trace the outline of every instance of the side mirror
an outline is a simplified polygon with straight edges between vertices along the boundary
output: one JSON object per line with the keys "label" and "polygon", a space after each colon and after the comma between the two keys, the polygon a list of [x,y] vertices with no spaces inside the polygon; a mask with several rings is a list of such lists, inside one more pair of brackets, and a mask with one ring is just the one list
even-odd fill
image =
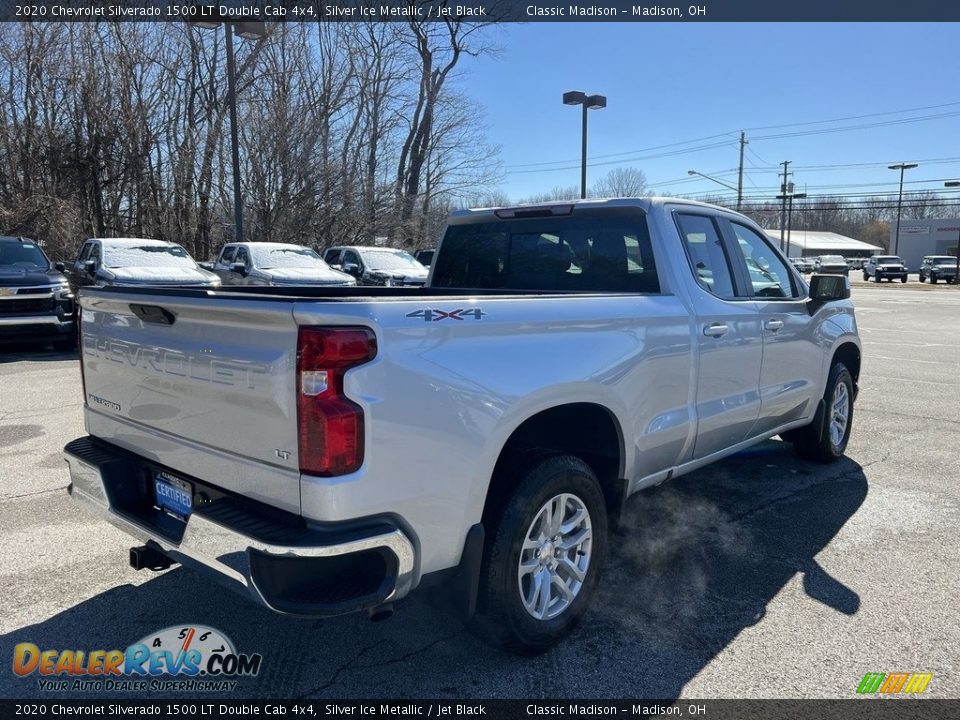
{"label": "side mirror", "polygon": [[245,277],[247,274],[247,269],[245,263],[232,263],[229,267],[230,272],[233,272]]}
{"label": "side mirror", "polygon": [[823,274],[813,274],[810,279],[809,288],[810,308],[812,313],[823,305],[833,301],[849,299],[851,295],[850,279],[845,275]]}
{"label": "side mirror", "polygon": [[96,271],[96,260],[86,260],[83,264],[83,268],[85,272],[89,275],[93,276]]}
{"label": "side mirror", "polygon": [[60,272],[65,272],[65,265],[63,262],[59,261],[55,263],[55,269]]}
{"label": "side mirror", "polygon": [[351,275],[359,275],[359,267],[356,263],[352,263],[348,262],[343,265],[342,270],[347,273]]}
{"label": "side mirror", "polygon": [[330,267],[335,270],[341,271],[343,267],[339,264],[330,264]]}

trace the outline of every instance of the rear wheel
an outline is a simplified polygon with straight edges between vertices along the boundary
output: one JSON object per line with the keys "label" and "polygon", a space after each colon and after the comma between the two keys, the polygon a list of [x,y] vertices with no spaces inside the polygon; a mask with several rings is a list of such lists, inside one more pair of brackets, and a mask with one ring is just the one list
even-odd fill
{"label": "rear wheel", "polygon": [[835,362],[831,369],[824,394],[824,410],[811,424],[790,433],[789,438],[799,456],[805,459],[826,463],[835,461],[844,455],[852,426],[854,383],[848,368],[840,362]]}
{"label": "rear wheel", "polygon": [[585,612],[598,583],[606,549],[607,529],[606,505],[600,485],[591,468],[578,458],[567,455],[550,455],[535,461],[523,474],[502,512],[490,525],[481,573],[477,615],[473,621],[474,630],[484,639],[518,654],[537,654],[550,648],[574,628]]}

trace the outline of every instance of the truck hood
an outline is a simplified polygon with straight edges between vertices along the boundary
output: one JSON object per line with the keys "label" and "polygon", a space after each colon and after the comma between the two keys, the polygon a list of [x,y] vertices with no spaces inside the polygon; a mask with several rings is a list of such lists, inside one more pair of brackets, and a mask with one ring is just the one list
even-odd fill
{"label": "truck hood", "polygon": [[352,276],[332,269],[328,270],[317,268],[272,268],[270,269],[260,269],[261,273],[273,282],[309,285],[355,285],[356,281]]}
{"label": "truck hood", "polygon": [[109,268],[101,272],[108,282],[114,282],[151,285],[156,284],[210,284],[219,285],[219,278],[212,273],[199,268],[179,267],[124,267],[122,268]]}
{"label": "truck hood", "polygon": [[57,284],[66,284],[67,280],[64,275],[55,270],[40,270],[31,268],[11,267],[0,267],[0,287],[19,287],[42,286]]}

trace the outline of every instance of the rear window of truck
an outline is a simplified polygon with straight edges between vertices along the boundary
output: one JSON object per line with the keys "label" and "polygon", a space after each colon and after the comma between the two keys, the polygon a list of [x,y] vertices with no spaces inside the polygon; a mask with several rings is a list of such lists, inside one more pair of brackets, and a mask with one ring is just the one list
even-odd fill
{"label": "rear window of truck", "polygon": [[497,220],[449,226],[436,256],[431,286],[451,288],[597,292],[660,293],[660,287],[645,219],[641,213],[581,212],[570,216]]}

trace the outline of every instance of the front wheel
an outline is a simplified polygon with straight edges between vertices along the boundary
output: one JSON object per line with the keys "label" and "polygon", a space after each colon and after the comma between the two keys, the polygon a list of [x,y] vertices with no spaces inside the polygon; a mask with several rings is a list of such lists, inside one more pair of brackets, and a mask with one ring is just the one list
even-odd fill
{"label": "front wheel", "polygon": [[790,438],[798,455],[805,459],[826,463],[833,462],[842,457],[848,442],[852,426],[854,395],[854,385],[852,377],[846,365],[835,361],[830,372],[823,397],[824,405],[823,410],[811,424],[790,433]]}
{"label": "front wheel", "polygon": [[603,493],[593,470],[576,456],[550,455],[536,461],[525,471],[499,517],[491,522],[481,572],[477,615],[473,621],[474,629],[482,638],[516,653],[527,655],[541,653],[553,646],[574,628],[586,611],[599,580],[607,539],[607,515]]}
{"label": "front wheel", "polygon": [[863,281],[869,281],[870,276],[869,275],[865,270],[863,273]]}
{"label": "front wheel", "polygon": [[907,283],[908,279],[909,278],[905,275],[901,277],[901,282],[903,283]]}
{"label": "front wheel", "polygon": [[930,277],[930,283],[932,284],[936,284],[937,282],[937,278],[932,275]]}

